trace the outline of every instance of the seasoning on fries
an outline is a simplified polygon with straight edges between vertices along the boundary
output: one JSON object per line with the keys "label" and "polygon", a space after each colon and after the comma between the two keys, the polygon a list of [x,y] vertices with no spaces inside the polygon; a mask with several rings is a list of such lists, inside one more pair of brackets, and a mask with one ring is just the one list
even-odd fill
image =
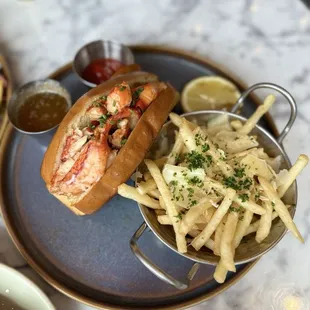
{"label": "seasoning on fries", "polygon": [[119,186],[119,194],[143,204],[147,207],[155,209],[158,222],[163,225],[172,225],[175,234],[178,251],[184,254],[190,246],[198,251],[203,247],[207,248],[220,258],[214,274],[215,280],[220,283],[224,283],[228,271],[236,272],[234,260],[235,251],[245,236],[254,233],[256,242],[261,243],[269,236],[272,226],[272,221],[278,216],[297,239],[304,241],[288,210],[292,205],[285,205],[281,199],[308,162],[307,155],[301,155],[289,171],[285,170],[279,171],[279,158],[269,157],[259,145],[256,136],[250,134],[259,120],[270,109],[276,98],[272,95],[268,95],[262,106],[258,107],[255,113],[243,124],[239,121],[229,122],[228,116],[223,116],[219,122],[212,120],[205,126],[200,127],[171,112],[170,119],[177,128],[175,143],[169,155],[154,161],[147,159],[145,163],[148,169],[143,178],[137,185],[137,189]]}

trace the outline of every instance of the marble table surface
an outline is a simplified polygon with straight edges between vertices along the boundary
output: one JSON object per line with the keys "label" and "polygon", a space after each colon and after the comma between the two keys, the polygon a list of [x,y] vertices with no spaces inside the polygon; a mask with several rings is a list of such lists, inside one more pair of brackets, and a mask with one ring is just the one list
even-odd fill
{"label": "marble table surface", "polygon": [[[299,0],[234,0],[213,1],[193,0],[161,0],[157,1],[137,0],[100,1],[53,0],[33,1],[0,0],[0,52],[7,57],[17,86],[28,81],[46,76],[60,66],[70,61],[77,49],[85,43],[98,38],[113,39],[129,44],[146,43],[173,46],[205,55],[224,65],[250,85],[256,82],[269,81],[282,85],[292,93],[298,104],[299,113],[294,127],[285,140],[284,145],[293,162],[300,153],[310,154],[309,134],[310,130],[310,13]],[[309,309],[309,302],[301,303],[310,297],[310,284],[309,280],[310,268],[309,258],[310,254],[310,213],[309,198],[310,172],[307,168],[298,179],[299,193],[299,202],[295,219],[306,241],[303,246],[289,234],[271,251],[262,258],[258,263],[242,280],[220,295],[191,309],[253,309],[285,309],[281,302],[290,300],[295,306],[287,309]],[[16,268],[37,283],[47,294],[58,309],[71,310],[75,309],[84,310],[91,308],[72,300],[53,289],[28,267],[12,243],[0,218],[0,261]],[[280,98],[271,112],[279,129],[283,128],[288,118],[289,109]]]}

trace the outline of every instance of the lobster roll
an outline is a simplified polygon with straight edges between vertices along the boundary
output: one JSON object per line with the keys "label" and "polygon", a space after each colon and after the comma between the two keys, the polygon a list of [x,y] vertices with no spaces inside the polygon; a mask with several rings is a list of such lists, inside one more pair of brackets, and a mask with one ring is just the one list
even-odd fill
{"label": "lobster roll", "polygon": [[74,104],[61,123],[46,152],[41,167],[41,175],[45,182],[48,190],[65,205],[78,215],[90,214],[98,210],[117,193],[118,186],[127,181],[142,161],[178,99],[178,94],[174,88],[166,83],[159,81],[157,76],[149,73],[140,71],[119,75],[101,84],[84,95]]}

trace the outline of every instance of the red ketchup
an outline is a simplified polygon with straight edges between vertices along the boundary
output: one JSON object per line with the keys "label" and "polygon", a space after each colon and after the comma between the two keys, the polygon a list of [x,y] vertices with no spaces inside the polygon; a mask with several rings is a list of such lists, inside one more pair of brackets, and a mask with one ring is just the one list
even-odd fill
{"label": "red ketchup", "polygon": [[109,79],[122,65],[122,63],[116,60],[112,59],[106,59],[100,58],[102,59],[97,59],[91,62],[84,70],[82,74],[83,79],[96,84],[99,84]]}

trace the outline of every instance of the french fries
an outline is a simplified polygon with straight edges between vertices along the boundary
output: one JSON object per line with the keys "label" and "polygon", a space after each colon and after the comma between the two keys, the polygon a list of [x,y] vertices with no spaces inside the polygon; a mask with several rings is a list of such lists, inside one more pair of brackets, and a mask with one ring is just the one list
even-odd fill
{"label": "french fries", "polygon": [[242,220],[239,221],[237,225],[236,232],[235,232],[233,244],[235,249],[238,247],[241,242],[242,238],[245,236],[248,229],[251,223],[253,216],[253,212],[252,212],[249,210],[245,210]]}
{"label": "french fries", "polygon": [[153,179],[148,179],[150,180],[139,182],[137,188],[138,192],[142,195],[149,193],[151,191],[156,189],[158,187]]}
{"label": "french fries", "polygon": [[215,231],[214,243],[214,247],[213,251],[215,255],[220,256],[221,254],[220,248],[221,244],[221,241],[223,233],[224,228],[225,216],[221,221],[217,227]]}
{"label": "french fries", "polygon": [[182,137],[177,131],[176,134],[176,138],[175,143],[169,155],[166,163],[169,164],[174,165],[176,162],[177,157],[178,157],[182,150],[184,144],[183,141]]}
{"label": "french fries", "polygon": [[[234,236],[231,243],[232,250],[231,250],[233,254],[234,256],[235,250],[240,244],[243,237],[245,236],[247,228],[250,226],[251,221],[253,217],[253,213],[251,212],[252,211],[246,210],[242,219],[243,220],[238,220],[236,225],[235,232]],[[222,283],[225,281],[228,270],[225,265],[225,261],[221,258],[217,266],[214,274],[214,278],[217,282]]]}
{"label": "french fries", "polygon": [[161,208],[159,202],[156,200],[152,198],[147,195],[141,195],[136,188],[134,188],[126,184],[123,184],[118,187],[118,194],[126,198],[134,200],[150,208],[155,209],[159,209]]}
{"label": "french fries", "polygon": [[220,131],[222,132],[218,132],[215,138],[220,148],[228,154],[237,154],[244,151],[248,151],[250,149],[258,146],[258,143],[254,137],[239,133],[231,131]]}
{"label": "french fries", "polygon": [[257,230],[255,240],[259,243],[261,243],[269,234],[271,228],[272,222],[272,216],[273,208],[270,202],[269,201],[265,201],[264,204],[266,211],[266,213],[262,215],[260,220],[258,229]]}
{"label": "french fries", "polygon": [[172,221],[171,221],[169,216],[165,214],[163,215],[158,215],[157,218],[158,222],[163,225],[172,225]]}
{"label": "french fries", "polygon": [[207,209],[213,206],[208,202],[204,201],[203,201],[189,209],[188,211],[181,221],[180,227],[179,230],[180,233],[186,235],[192,228],[206,209]]}
{"label": "french fries", "polygon": [[234,197],[236,193],[233,189],[228,189],[226,195],[223,200],[221,204],[215,212],[209,223],[207,225],[205,229],[196,237],[194,239],[191,244],[194,248],[198,251],[211,236],[214,232],[216,228],[219,224],[227,212],[232,203]]}
{"label": "french fries", "polygon": [[[198,135],[199,139],[203,139],[208,146],[209,146],[209,150],[206,151],[206,154],[212,157],[212,159],[225,176],[229,177],[233,174],[233,170],[226,162],[222,160],[222,154],[216,147],[205,135],[203,131],[200,127],[197,127],[193,132],[194,135],[195,133],[195,138],[196,140],[196,135]],[[203,148],[203,144],[199,142],[198,145],[195,150],[200,152],[204,152]]]}
{"label": "french fries", "polygon": [[288,229],[292,232],[295,237],[303,243],[304,243],[304,240],[292,219],[291,216],[286,207],[275,191],[271,184],[263,177],[258,177],[259,182],[263,189],[266,194],[270,200],[272,205],[279,215],[279,216]]}
{"label": "french fries", "polygon": [[[209,241],[208,239],[204,245],[205,246],[211,250],[213,251],[214,249],[214,241],[211,239],[209,239]],[[192,230],[188,232],[189,235],[194,238],[195,237],[201,232],[197,230]]]}
{"label": "french fries", "polygon": [[170,115],[169,115],[171,120],[175,126],[179,127],[179,133],[186,146],[189,150],[190,151],[195,151],[197,147],[196,144],[194,135],[188,124],[185,119],[174,113],[170,113]]}
{"label": "french fries", "polygon": [[[158,216],[162,215],[166,215],[166,211],[162,209],[154,209],[155,214]],[[171,224],[172,226],[172,223]]]}
{"label": "french fries", "polygon": [[152,179],[152,177],[149,171],[148,171],[144,173],[143,176],[145,181],[149,181],[147,180]]}
{"label": "french fries", "polygon": [[298,175],[305,167],[308,163],[309,159],[306,155],[302,154],[303,155],[300,155],[295,163],[291,168],[289,171],[289,177],[287,181],[284,185],[282,185],[277,189],[279,198],[282,198],[288,189],[292,184],[295,180]]}
{"label": "french fries", "polygon": [[233,129],[237,130],[242,128],[242,126],[243,126],[241,121],[239,120],[232,120],[234,121],[230,121],[232,122],[230,123],[233,128]]}
{"label": "french fries", "polygon": [[213,208],[208,209],[207,214],[205,214],[206,223],[210,222],[210,221],[214,214],[216,210],[216,208],[211,207]]}
{"label": "french fries", "polygon": [[185,235],[183,235],[179,232],[180,224],[178,217],[179,214],[175,205],[173,201],[172,195],[167,185],[164,180],[162,175],[159,169],[153,161],[149,160],[145,160],[145,163],[153,178],[157,185],[158,189],[160,192],[166,207],[167,212],[171,221],[172,222],[176,237],[176,241],[179,252],[183,253],[187,253],[187,247],[186,242]]}
{"label": "french fries", "polygon": [[160,192],[156,189],[149,191],[148,195],[153,198],[159,199],[160,197]]}
{"label": "french fries", "polygon": [[224,283],[226,278],[227,273],[227,269],[226,269],[222,260],[223,259],[221,259],[216,267],[215,271],[213,275],[214,279],[219,283]]}
{"label": "french fries", "polygon": [[236,270],[234,263],[234,248],[232,243],[237,225],[238,221],[238,214],[235,212],[229,212],[227,218],[222,235],[220,246],[220,251],[221,259],[225,268],[230,271],[235,272]]}
{"label": "french fries", "polygon": [[268,95],[265,99],[263,105],[260,105],[257,109],[252,115],[241,128],[237,130],[237,132],[245,134],[249,134],[255,126],[259,120],[264,114],[268,112],[268,111],[271,107],[275,101],[275,99],[276,99],[274,95]]}
{"label": "french fries", "polygon": [[[137,185],[137,189],[124,185],[119,186],[119,194],[136,201],[152,209],[160,225],[170,225],[175,237],[178,251],[185,254],[191,245],[196,251],[200,251],[202,247],[206,247],[220,258],[214,273],[214,279],[221,284],[225,281],[228,271],[236,272],[234,259],[235,253],[245,236],[255,233],[255,242],[260,243],[268,237],[272,228],[272,222],[275,218],[279,217],[287,228],[303,243],[302,237],[291,217],[288,208],[281,199],[298,175],[308,163],[307,155],[301,155],[289,171],[285,170],[279,172],[281,163],[278,157],[272,158],[260,147],[256,136],[248,136],[259,120],[271,107],[275,100],[274,95],[268,95],[265,100],[263,105],[259,106],[254,114],[243,124],[238,120],[230,122],[228,117],[210,122],[212,128],[202,127],[190,122],[174,113],[170,113],[170,119],[178,129],[175,133],[176,137],[175,142],[169,154],[154,161],[146,159],[145,163],[148,169],[143,175],[143,179]],[[259,219],[252,222],[254,216]]]}
{"label": "french fries", "polygon": [[[262,207],[258,205],[253,201],[252,200],[246,201],[242,201],[242,199],[240,197],[236,196],[232,199],[238,204],[241,205],[245,208],[248,209],[254,213],[261,215],[265,213],[266,212]],[[207,177],[205,178],[205,182],[204,184],[206,188],[212,189],[212,188],[218,191],[220,194],[225,195],[226,195],[227,191],[229,190],[225,188],[225,186],[216,181],[213,180]]]}
{"label": "french fries", "polygon": [[159,203],[161,208],[165,210],[167,210],[164,200],[162,196],[160,196],[159,199]]}
{"label": "french fries", "polygon": [[[257,231],[259,227],[260,223],[260,219],[252,223],[246,228],[244,236],[248,235]],[[272,221],[278,217],[279,217],[278,213],[275,211],[273,211],[272,214]],[[286,207],[289,209],[292,205],[287,205]]]}

